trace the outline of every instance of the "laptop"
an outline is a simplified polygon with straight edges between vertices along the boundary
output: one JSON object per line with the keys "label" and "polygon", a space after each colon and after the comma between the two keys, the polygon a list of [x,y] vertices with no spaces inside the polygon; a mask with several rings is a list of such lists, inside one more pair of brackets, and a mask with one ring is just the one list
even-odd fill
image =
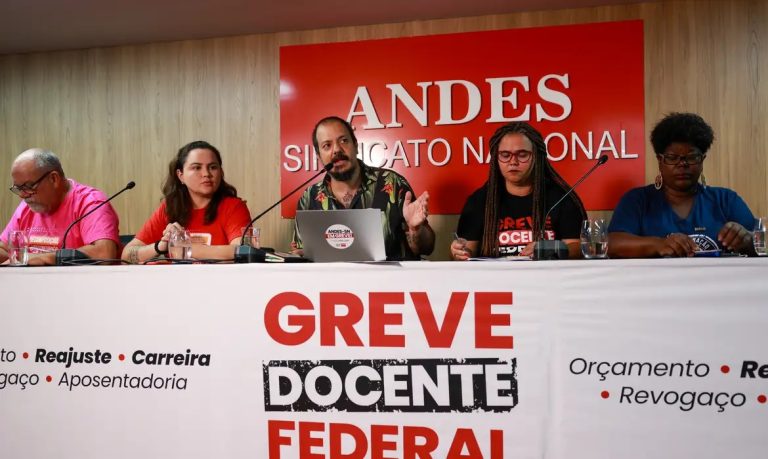
{"label": "laptop", "polygon": [[386,260],[383,227],[383,213],[378,209],[345,209],[347,210],[307,211],[297,211],[296,218],[299,234],[302,240],[304,248],[304,256],[316,262],[350,262],[381,261]]}

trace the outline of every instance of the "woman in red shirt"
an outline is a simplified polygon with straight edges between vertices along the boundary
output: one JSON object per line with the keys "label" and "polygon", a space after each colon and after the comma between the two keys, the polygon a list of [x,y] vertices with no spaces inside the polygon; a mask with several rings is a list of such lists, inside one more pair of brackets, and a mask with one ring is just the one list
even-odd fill
{"label": "woman in red shirt", "polygon": [[126,245],[122,255],[123,260],[133,263],[139,263],[167,253],[169,237],[173,231],[186,229],[192,237],[192,258],[225,260],[234,258],[235,246],[239,244],[242,230],[251,219],[246,203],[238,197],[236,189],[225,181],[220,152],[212,145],[204,141],[194,141],[182,147],[169,165],[169,172],[162,189],[164,197],[163,202],[143,226],[134,239]]}

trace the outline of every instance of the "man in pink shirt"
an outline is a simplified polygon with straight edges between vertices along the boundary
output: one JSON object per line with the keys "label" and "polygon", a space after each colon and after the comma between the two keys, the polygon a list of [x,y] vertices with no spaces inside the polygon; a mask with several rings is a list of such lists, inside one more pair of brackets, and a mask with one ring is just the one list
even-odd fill
{"label": "man in pink shirt", "polygon": [[[0,236],[0,264],[8,259],[7,241],[12,230],[23,230],[28,232],[29,242],[29,265],[55,265],[55,251],[62,246],[62,239],[67,226],[107,198],[103,193],[96,189],[66,178],[59,159],[52,152],[34,147],[22,153],[14,160],[11,170],[13,186],[9,189],[23,199]],[[76,248],[92,259],[115,259],[118,255],[119,239],[118,235],[119,223],[118,217],[111,205],[106,204],[73,227],[67,237],[66,248]]]}

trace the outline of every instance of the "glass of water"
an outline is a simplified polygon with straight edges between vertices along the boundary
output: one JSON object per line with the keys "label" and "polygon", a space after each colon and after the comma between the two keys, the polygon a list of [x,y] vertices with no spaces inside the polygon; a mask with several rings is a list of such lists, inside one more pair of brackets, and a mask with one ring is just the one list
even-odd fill
{"label": "glass of water", "polygon": [[181,230],[176,230],[171,233],[169,238],[168,245],[169,256],[171,259],[182,260],[187,260],[192,258],[192,240],[189,232],[185,229]]}
{"label": "glass of water", "polygon": [[241,234],[245,233],[245,245],[258,249],[260,248],[260,228],[250,226],[247,231],[245,227],[241,229]]}
{"label": "glass of water", "polygon": [[14,230],[9,233],[8,245],[9,253],[9,264],[18,266],[27,265],[28,263],[28,256],[29,240],[27,232],[22,230]]}
{"label": "glass of water", "polygon": [[608,235],[606,219],[598,218],[591,218],[583,221],[580,234],[581,249],[583,256],[588,259],[599,258],[607,258]]}
{"label": "glass of water", "polygon": [[756,253],[760,256],[765,256],[766,254],[765,235],[766,237],[766,223],[768,223],[768,218],[764,217],[759,217],[755,219],[753,231],[753,242]]}

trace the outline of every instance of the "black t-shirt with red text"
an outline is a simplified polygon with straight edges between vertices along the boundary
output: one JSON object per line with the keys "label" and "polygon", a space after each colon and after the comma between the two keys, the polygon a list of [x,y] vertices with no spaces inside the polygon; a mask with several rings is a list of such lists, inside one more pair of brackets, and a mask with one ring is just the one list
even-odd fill
{"label": "black t-shirt with red text", "polygon": [[[499,256],[517,255],[533,240],[532,211],[533,198],[532,194],[523,197],[511,195],[504,188],[502,192],[498,220]],[[545,225],[545,239],[578,239],[583,216],[573,199],[566,198],[559,206],[552,211]],[[458,222],[457,235],[471,241],[479,241],[478,254],[482,253],[482,236],[484,228],[484,219],[486,195],[486,186],[484,185],[469,196],[465,204]],[[547,209],[551,208],[565,193],[557,187],[550,185],[547,190]]]}

